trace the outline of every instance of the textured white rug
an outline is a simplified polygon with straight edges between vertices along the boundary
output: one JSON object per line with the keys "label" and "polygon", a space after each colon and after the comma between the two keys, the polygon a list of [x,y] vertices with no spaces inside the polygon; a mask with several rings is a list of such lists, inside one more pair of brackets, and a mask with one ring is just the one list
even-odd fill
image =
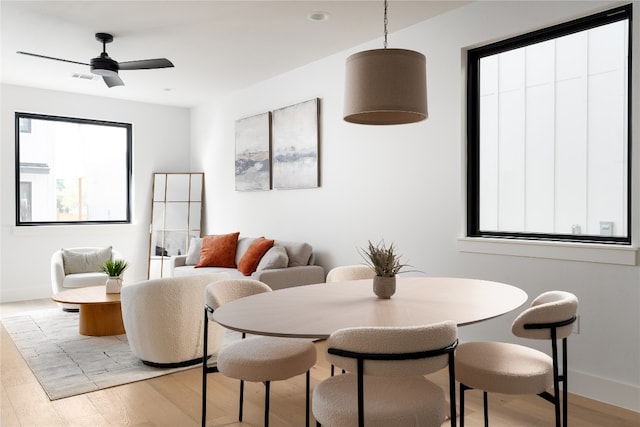
{"label": "textured white rug", "polygon": [[18,349],[51,400],[58,399],[164,375],[202,365],[172,369],[154,368],[143,364],[130,350],[126,335],[95,337],[80,335],[78,331],[78,313],[67,313],[58,308],[28,312],[3,317],[2,322]]}

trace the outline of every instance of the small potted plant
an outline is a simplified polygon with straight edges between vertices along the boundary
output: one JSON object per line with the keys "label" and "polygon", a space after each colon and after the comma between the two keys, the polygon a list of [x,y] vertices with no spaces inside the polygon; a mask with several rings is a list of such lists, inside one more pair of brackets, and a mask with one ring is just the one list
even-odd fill
{"label": "small potted plant", "polygon": [[388,248],[383,240],[376,245],[369,241],[368,244],[368,249],[361,249],[360,253],[367,265],[373,269],[376,275],[373,280],[373,288],[374,292],[379,298],[386,299],[390,298],[395,293],[396,283],[396,275],[401,272],[404,268],[410,265],[404,264],[400,261],[401,255],[397,253],[393,242]]}
{"label": "small potted plant", "polygon": [[125,260],[119,259],[114,260],[107,260],[101,268],[106,273],[108,277],[106,283],[106,293],[120,293],[122,285],[122,277],[123,272],[128,268],[128,264]]}

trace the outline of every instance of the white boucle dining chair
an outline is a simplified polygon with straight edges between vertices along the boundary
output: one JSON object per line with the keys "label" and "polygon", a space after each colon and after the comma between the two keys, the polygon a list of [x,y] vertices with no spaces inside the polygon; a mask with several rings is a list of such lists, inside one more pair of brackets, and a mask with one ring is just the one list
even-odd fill
{"label": "white boucle dining chair", "polygon": [[453,353],[457,344],[457,328],[454,322],[447,321],[430,325],[402,327],[358,327],[342,329],[331,334],[326,343],[328,361],[345,370],[346,374],[329,377],[315,387],[312,402],[313,412],[318,424],[327,427],[351,427],[355,426],[380,427],[440,427],[446,419],[447,406],[444,391],[423,376],[449,366],[449,390],[451,425],[456,426],[455,391]]}
{"label": "white boucle dining chair", "polygon": [[[337,266],[330,270],[326,277],[326,283],[333,283],[342,281],[372,279],[375,275],[375,271],[370,267],[366,265],[346,265],[342,266]],[[335,368],[333,364],[330,369],[331,377],[335,372]]]}
{"label": "white boucle dining chair", "polygon": [[336,267],[330,270],[326,278],[326,283],[331,283],[350,280],[371,279],[375,276],[375,271],[370,267],[366,265],[346,265]]}
{"label": "white boucle dining chair", "polygon": [[205,290],[205,302],[204,315],[205,323],[202,383],[202,427],[206,425],[207,373],[219,372],[228,377],[240,380],[239,421],[243,420],[244,381],[261,382],[265,383],[265,396],[264,423],[265,427],[269,426],[269,398],[271,381],[285,380],[306,373],[306,425],[309,426],[310,414],[309,402],[310,398],[310,369],[316,364],[316,349],[312,341],[305,339],[254,336],[243,339],[222,347],[218,352],[216,366],[207,366],[207,331],[209,320],[214,321],[213,314],[219,307],[234,300],[272,290],[267,284],[254,279],[230,279],[210,284]]}
{"label": "white boucle dining chair", "polygon": [[[464,427],[464,392],[469,389],[483,390],[484,414],[484,424],[488,427],[488,392],[508,394],[536,394],[555,405],[556,427],[567,426],[567,338],[572,332],[572,325],[575,321],[578,304],[578,298],[569,292],[559,291],[550,291],[542,294],[533,300],[530,307],[519,315],[512,324],[512,333],[518,337],[533,339],[551,340],[552,348],[552,357],[540,351],[516,344],[497,342],[472,342],[460,344],[455,355],[455,364],[456,378],[460,383],[460,426]],[[557,340],[562,340],[562,374],[559,371]],[[559,382],[563,382],[562,423],[561,418]],[[555,394],[547,392],[552,386]]]}

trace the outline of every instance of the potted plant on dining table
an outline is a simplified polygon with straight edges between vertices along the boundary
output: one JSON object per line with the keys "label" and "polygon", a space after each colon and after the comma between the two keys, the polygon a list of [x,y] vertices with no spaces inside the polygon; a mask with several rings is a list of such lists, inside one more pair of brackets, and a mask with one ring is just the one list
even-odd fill
{"label": "potted plant on dining table", "polygon": [[409,264],[403,264],[400,259],[401,255],[397,253],[396,249],[393,242],[388,248],[383,240],[377,244],[373,244],[370,240],[368,243],[368,249],[361,249],[361,254],[367,265],[375,271],[375,275],[373,279],[373,291],[380,299],[388,299],[395,293],[396,287],[396,275],[402,271],[405,267],[409,267]]}

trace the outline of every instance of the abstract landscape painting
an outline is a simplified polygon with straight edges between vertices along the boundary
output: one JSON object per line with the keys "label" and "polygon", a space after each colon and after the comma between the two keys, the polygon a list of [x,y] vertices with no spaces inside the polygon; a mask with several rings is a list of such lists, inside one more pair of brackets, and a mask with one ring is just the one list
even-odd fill
{"label": "abstract landscape painting", "polygon": [[318,161],[319,119],[318,121],[319,99],[314,99],[273,111],[273,156],[272,160],[273,174],[273,187],[280,189],[313,188],[319,185]]}
{"label": "abstract landscape painting", "polygon": [[271,186],[270,163],[270,136],[271,114],[269,112],[242,119],[236,121],[235,130],[236,151],[235,164],[235,188],[239,191],[254,191],[269,190]]}

